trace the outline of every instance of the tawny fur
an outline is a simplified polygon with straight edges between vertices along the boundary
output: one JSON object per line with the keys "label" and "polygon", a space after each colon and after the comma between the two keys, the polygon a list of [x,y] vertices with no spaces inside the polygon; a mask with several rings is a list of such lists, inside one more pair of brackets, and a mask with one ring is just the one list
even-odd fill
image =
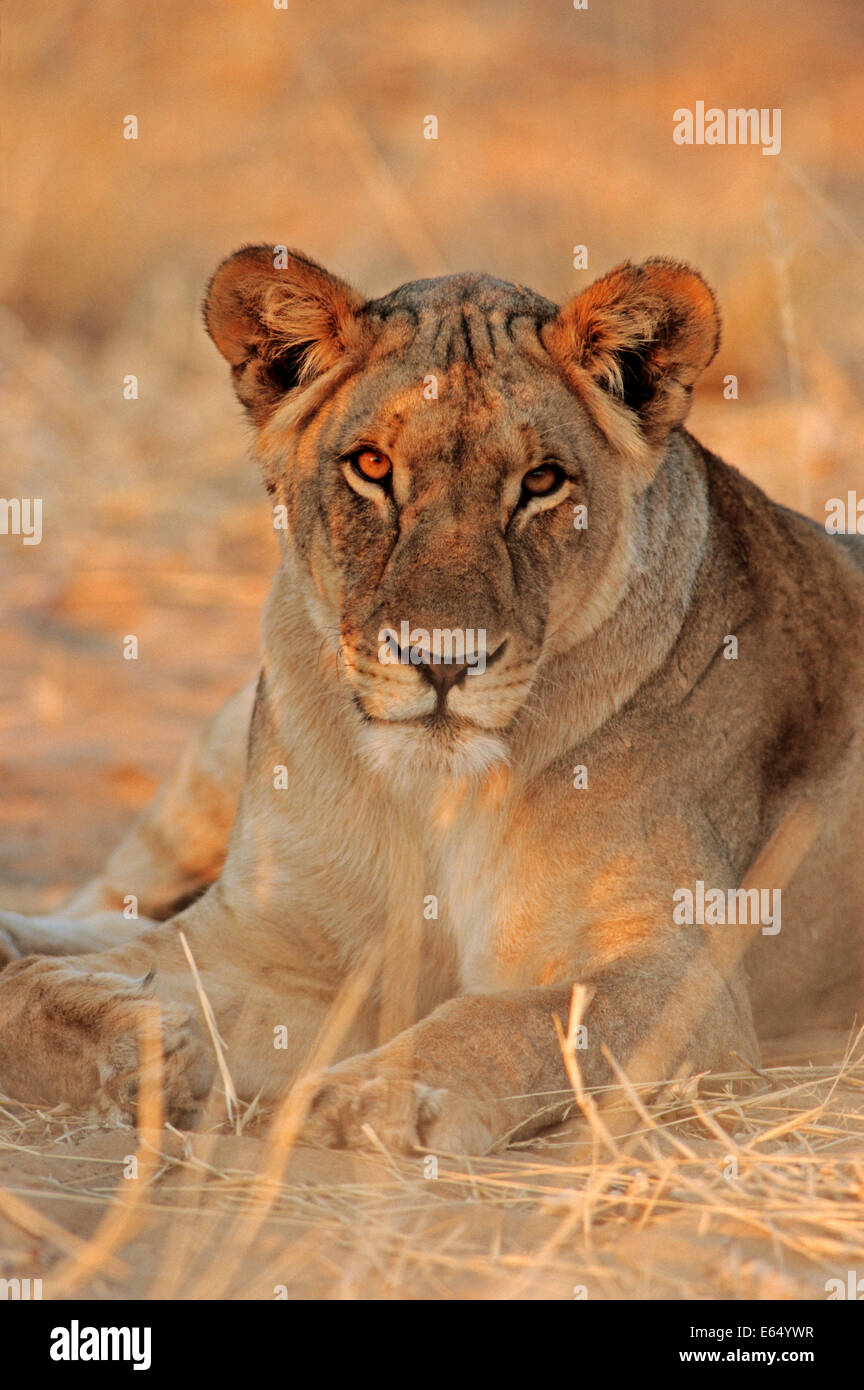
{"label": "tawny fur", "polygon": [[[617,268],[562,310],[526,290],[475,274],[417,283],[370,304],[302,255],[276,269],[270,247],[232,256],[210,282],[204,316],[254,422],[261,472],[285,520],[282,561],[265,614],[261,675],[220,713],[97,879],[56,919],[0,914],[0,949],[12,963],[0,976],[0,1085],[17,1095],[135,1115],[136,1009],[155,997],[164,1009],[168,1113],[188,1120],[215,1074],[179,929],[195,955],[241,1095],[278,1099],[298,1074],[340,993],[360,966],[368,973],[307,1120],[306,1137],[325,1144],[366,1144],[370,1128],[388,1145],[480,1152],[543,1125],[570,1094],[554,1020],[566,1018],[574,982],[591,989],[580,1068],[587,1087],[611,1081],[610,1054],[640,1082],[728,1064],[731,1052],[758,1059],[757,1035],[818,1021],[850,1021],[860,1003],[864,906],[864,545],[838,542],[771,500],[682,429],[693,385],[717,349],[720,326],[712,293],[695,271],[667,260]],[[379,661],[379,629],[403,620],[420,629],[483,629],[496,663],[452,686],[445,705],[417,666]],[[782,931],[675,925],[672,893],[705,885],[782,887]],[[393,463],[387,491],[358,475],[350,460],[361,447],[380,449]],[[525,497],[522,479],[551,460],[564,471],[553,495]],[[147,921],[130,924],[118,909],[131,893]]]}

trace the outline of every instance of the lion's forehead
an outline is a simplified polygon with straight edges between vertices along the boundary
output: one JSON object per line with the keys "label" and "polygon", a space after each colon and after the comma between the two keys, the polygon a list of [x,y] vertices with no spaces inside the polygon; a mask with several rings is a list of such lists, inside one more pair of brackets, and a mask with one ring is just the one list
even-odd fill
{"label": "lion's forehead", "polygon": [[340,452],[360,440],[389,450],[398,440],[409,453],[416,447],[422,454],[430,442],[450,440],[457,455],[469,445],[496,456],[524,453],[524,437],[537,430],[542,434],[561,429],[563,398],[569,396],[551,365],[539,335],[555,306],[535,313],[532,301],[503,285],[502,294],[489,296],[489,309],[482,298],[445,299],[417,297],[421,306],[415,314],[397,291],[392,316],[383,315],[375,344],[361,366],[329,400],[313,434],[320,457]]}
{"label": "lion's forehead", "polygon": [[470,274],[408,284],[382,299],[369,303],[364,311],[374,343],[371,361],[394,358],[416,370],[424,367],[431,372],[462,368],[484,381],[512,373],[513,364],[536,356],[541,328],[556,316],[556,306],[530,291],[483,275]]}

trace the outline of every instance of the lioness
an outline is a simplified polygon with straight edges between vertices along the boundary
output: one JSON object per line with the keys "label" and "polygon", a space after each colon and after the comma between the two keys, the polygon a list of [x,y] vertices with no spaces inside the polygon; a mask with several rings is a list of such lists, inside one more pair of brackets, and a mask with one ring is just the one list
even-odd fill
{"label": "lioness", "polygon": [[[0,977],[0,1087],[10,1095],[134,1116],[142,1000],[161,1004],[167,1113],[188,1123],[211,1086],[216,1067],[181,929],[227,1045],[227,1064],[240,1095],[278,1098],[298,1074],[338,997],[341,1021],[303,1131],[314,1142],[479,1153],[543,1125],[570,1090],[561,1039],[575,982],[588,987],[576,1060],[584,1087],[604,1086],[621,1073],[645,1083],[758,1055],[757,1037],[806,1023],[850,1021],[860,1001],[864,902],[864,541],[834,538],[771,500],[682,429],[695,381],[716,354],[720,329],[713,293],[695,270],[662,258],[616,268],[561,309],[527,289],[476,273],[412,283],[369,303],[305,255],[244,248],[219,267],[205,296],[205,322],[257,430],[255,448],[279,523],[283,557],[264,616],[263,666],[256,684],[229,701],[98,877],[55,919],[2,915],[5,969]],[[148,921],[127,921],[120,908],[132,894]],[[459,634],[474,634],[457,658],[443,648]]]}

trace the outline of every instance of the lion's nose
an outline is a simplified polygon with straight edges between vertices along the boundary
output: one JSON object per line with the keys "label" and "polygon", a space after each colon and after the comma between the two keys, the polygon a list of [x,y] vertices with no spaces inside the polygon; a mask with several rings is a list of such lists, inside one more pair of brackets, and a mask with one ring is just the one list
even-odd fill
{"label": "lion's nose", "polygon": [[464,680],[469,668],[467,663],[459,664],[430,660],[421,662],[418,668],[419,672],[435,690],[440,704],[444,702],[449,691]]}

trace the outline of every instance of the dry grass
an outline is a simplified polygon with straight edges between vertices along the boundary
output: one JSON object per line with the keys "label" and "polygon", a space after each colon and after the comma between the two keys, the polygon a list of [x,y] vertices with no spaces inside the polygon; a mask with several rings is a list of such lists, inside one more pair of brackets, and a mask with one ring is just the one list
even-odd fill
{"label": "dry grass", "polygon": [[[366,1157],[291,1147],[273,1172],[265,1118],[258,1121],[259,1136],[237,1138],[221,1126],[195,1135],[146,1131],[153,1162],[135,1183],[121,1176],[136,1146],[134,1132],[85,1123],[61,1108],[48,1112],[5,1099],[0,1110],[0,1175],[16,1169],[17,1179],[0,1190],[0,1205],[9,1233],[2,1273],[44,1278],[47,1296],[271,1298],[285,1285],[291,1297],[383,1297],[572,1298],[582,1285],[591,1299],[700,1297],[784,1299],[825,1298],[825,1279],[841,1277],[864,1262],[864,1053],[861,1035],[849,1041],[842,1062],[791,1064],[676,1082],[608,1150],[565,1122],[547,1136],[486,1159],[438,1158],[437,1178],[423,1176],[430,1158]],[[135,1222],[129,1220],[130,1192],[139,1189]]]}
{"label": "dry grass", "polygon": [[[292,6],[287,13],[220,0],[187,8],[156,0],[144,12],[103,0],[35,6],[12,0],[4,9],[5,226],[0,371],[4,495],[44,498],[45,540],[31,549],[0,537],[1,890],[4,907],[47,909],[93,870],[172,764],[184,739],[255,667],[258,616],[277,551],[221,365],[197,324],[201,287],[218,259],[241,242],[268,238],[301,246],[373,294],[419,274],[479,266],[561,298],[623,258],[662,253],[693,260],[719,289],[725,325],[722,353],[698,392],[692,429],[781,501],[823,518],[826,499],[861,485],[862,387],[862,31],[852,0],[813,5],[628,0],[583,11],[502,0]],[[569,1297],[583,1284],[591,1297],[824,1298],[824,1283],[864,1261],[864,1072],[860,1048],[839,1038],[798,1039],[762,1073],[676,1084],[627,1134],[584,1142],[571,1127],[487,1161],[440,1160],[438,1180],[424,1180],[420,1161],[317,1152],[294,1146],[301,1104],[285,1109],[273,1139],[256,1108],[193,1136],[102,1128],[72,1115],[3,1102],[0,1111],[0,1276],[38,1277],[100,1297],[272,1297],[276,1285],[304,1297]],[[703,97],[720,105],[783,106],[784,150],[776,160],[747,149],[675,149],[670,113]],[[125,113],[140,115],[139,142],[120,138]],[[124,634],[139,636],[139,661],[120,659]],[[422,141],[426,112],[439,115],[439,142]],[[589,245],[589,271],[572,269],[573,244]],[[139,375],[140,399],[122,400],[125,374]],[[739,376],[739,400],[722,399],[725,374]],[[121,1177],[136,1152],[143,1181]]]}

